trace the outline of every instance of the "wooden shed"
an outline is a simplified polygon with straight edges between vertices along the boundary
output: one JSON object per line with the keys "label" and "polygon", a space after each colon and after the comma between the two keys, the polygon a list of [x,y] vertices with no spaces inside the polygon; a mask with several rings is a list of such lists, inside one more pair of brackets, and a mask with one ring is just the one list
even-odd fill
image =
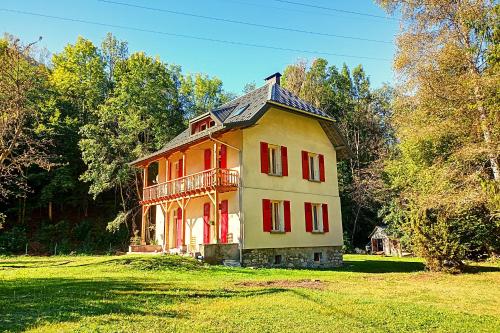
{"label": "wooden shed", "polygon": [[370,241],[370,254],[381,254],[389,256],[401,256],[402,254],[401,244],[399,239],[391,237],[387,232],[387,228],[384,226],[376,226],[372,233],[369,235]]}

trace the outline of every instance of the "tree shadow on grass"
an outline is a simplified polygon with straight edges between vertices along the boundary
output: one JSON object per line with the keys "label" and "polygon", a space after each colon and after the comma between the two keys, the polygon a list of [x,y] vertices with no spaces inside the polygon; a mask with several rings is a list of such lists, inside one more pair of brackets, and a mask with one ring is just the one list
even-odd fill
{"label": "tree shadow on grass", "polygon": [[[343,271],[363,273],[404,273],[421,272],[426,271],[425,265],[423,262],[413,261],[387,260],[363,260],[359,261],[355,260],[345,260],[343,266],[335,269],[337,271]],[[490,266],[467,265],[464,269],[463,273],[468,274],[473,274],[487,272],[500,272],[500,267]]]}
{"label": "tree shadow on grass", "polygon": [[189,314],[171,310],[165,311],[164,306],[185,301],[203,299],[246,297],[278,293],[286,290],[278,288],[259,290],[243,290],[178,288],[171,284],[146,282],[141,283],[123,279],[79,279],[45,278],[39,279],[0,281],[0,331],[7,331],[20,332],[44,322],[52,323],[77,321],[85,317],[113,314],[130,315],[146,315],[167,318],[180,318],[185,317]]}
{"label": "tree shadow on grass", "polygon": [[424,263],[420,262],[412,261],[400,261],[396,260],[392,261],[387,260],[366,260],[358,261],[344,260],[344,265],[334,270],[343,271],[365,273],[404,273],[424,271],[425,267]]}

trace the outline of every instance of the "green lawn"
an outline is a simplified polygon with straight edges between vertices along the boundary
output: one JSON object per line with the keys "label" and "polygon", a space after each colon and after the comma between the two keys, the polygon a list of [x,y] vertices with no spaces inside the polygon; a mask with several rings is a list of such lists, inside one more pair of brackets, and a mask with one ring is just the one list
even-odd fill
{"label": "green lawn", "polygon": [[400,259],[355,255],[346,255],[344,268],[332,270],[306,270],[227,268],[215,266],[203,266],[195,261],[177,256],[117,256],[13,257],[0,257],[0,331],[61,332],[119,332],[170,331],[192,332],[396,332],[500,332],[500,266],[474,266],[469,273],[457,275],[424,272],[422,261],[415,259]]}

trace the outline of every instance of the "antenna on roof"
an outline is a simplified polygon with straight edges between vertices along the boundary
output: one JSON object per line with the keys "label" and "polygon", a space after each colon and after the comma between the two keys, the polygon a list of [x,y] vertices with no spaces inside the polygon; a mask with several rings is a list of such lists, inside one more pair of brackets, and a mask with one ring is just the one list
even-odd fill
{"label": "antenna on roof", "polygon": [[266,83],[268,83],[280,85],[280,78],[282,75],[278,72],[275,73],[271,75],[266,78],[265,79]]}

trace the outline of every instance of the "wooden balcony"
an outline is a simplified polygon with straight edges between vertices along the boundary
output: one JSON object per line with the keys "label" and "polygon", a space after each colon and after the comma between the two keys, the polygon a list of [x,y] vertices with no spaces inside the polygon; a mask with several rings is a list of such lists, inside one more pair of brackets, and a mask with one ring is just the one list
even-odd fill
{"label": "wooden balcony", "polygon": [[193,197],[203,195],[208,192],[218,191],[220,193],[237,190],[239,183],[239,175],[238,171],[230,169],[224,169],[219,168],[208,170],[182,177],[169,181],[143,188],[143,198],[140,204],[153,204],[159,202],[185,197]]}

